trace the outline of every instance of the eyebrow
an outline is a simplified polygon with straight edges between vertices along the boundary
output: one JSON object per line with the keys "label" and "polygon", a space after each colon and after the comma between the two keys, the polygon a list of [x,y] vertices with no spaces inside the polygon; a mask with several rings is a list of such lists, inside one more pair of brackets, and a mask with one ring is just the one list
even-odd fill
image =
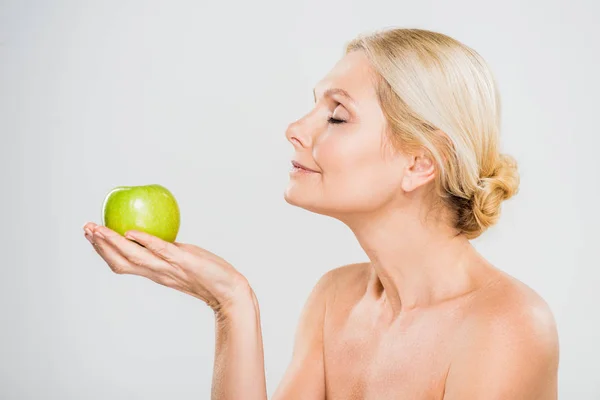
{"label": "eyebrow", "polygon": [[[331,88],[327,90],[323,93],[323,97],[330,97],[333,95],[340,95],[343,97],[347,98],[347,99],[352,102],[356,102],[354,100],[349,94],[346,90],[339,88]],[[313,90],[313,95],[316,103],[316,94],[314,88]]]}

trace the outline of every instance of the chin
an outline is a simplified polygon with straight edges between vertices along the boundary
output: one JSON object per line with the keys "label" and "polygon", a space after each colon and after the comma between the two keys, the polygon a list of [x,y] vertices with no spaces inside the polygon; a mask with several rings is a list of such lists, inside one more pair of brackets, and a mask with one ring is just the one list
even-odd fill
{"label": "chin", "polygon": [[284,195],[284,200],[289,204],[306,210],[310,212],[330,217],[339,220],[344,223],[348,223],[358,217],[378,213],[390,206],[391,199],[384,196],[362,196],[358,193],[354,193],[342,196],[337,195],[335,199],[319,197],[314,191],[308,191],[301,187],[292,184],[286,188]]}
{"label": "chin", "polygon": [[326,215],[331,215],[327,211],[318,200],[311,196],[312,193],[302,193],[298,189],[290,185],[285,191],[283,196],[285,201],[289,204],[293,206],[301,208],[314,213]]}
{"label": "chin", "polygon": [[287,203],[293,206],[298,207],[313,213],[344,221],[348,215],[357,212],[356,208],[348,204],[331,204],[331,202],[326,204],[322,199],[315,198],[313,193],[308,193],[294,190],[294,187],[288,187],[284,193],[284,198]]}
{"label": "chin", "polygon": [[298,189],[292,186],[288,186],[285,190],[283,194],[284,200],[290,205],[302,208],[306,208],[309,206],[308,202],[306,198],[304,198],[308,196],[301,194],[303,193],[298,193]]}

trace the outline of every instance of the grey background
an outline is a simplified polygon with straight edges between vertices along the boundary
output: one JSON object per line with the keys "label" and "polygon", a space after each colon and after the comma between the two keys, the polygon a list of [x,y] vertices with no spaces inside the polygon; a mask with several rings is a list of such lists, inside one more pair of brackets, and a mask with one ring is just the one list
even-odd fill
{"label": "grey background", "polygon": [[84,239],[81,227],[88,220],[99,222],[102,198],[113,186],[162,183],[176,195],[183,213],[179,241],[195,243],[227,259],[250,280],[261,305],[269,393],[273,392],[289,362],[297,317],[310,290],[320,276],[333,267],[366,259],[351,233],[337,221],[288,206],[283,199],[292,148],[283,135],[287,125],[313,107],[312,89],[340,57],[345,43],[359,33],[388,26],[425,28],[444,32],[477,49],[494,68],[503,98],[503,149],[519,159],[522,177],[521,192],[504,206],[500,223],[473,243],[491,262],[530,285],[548,301],[557,319],[561,343],[560,399],[600,399],[598,368],[600,323],[598,258],[598,134],[599,52],[598,1],[587,1],[300,1],[216,2],[154,1],[0,1],[0,124],[2,276],[0,280],[0,399],[209,399],[214,351],[214,324],[212,311],[198,300],[138,277],[114,275]]}

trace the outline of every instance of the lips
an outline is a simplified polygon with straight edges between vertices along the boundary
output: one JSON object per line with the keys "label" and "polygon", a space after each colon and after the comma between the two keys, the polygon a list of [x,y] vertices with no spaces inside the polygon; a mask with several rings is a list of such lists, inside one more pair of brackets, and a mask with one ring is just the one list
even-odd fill
{"label": "lips", "polygon": [[296,161],[293,161],[291,162],[294,167],[297,168],[307,171],[312,172],[318,172],[318,171],[311,169]]}

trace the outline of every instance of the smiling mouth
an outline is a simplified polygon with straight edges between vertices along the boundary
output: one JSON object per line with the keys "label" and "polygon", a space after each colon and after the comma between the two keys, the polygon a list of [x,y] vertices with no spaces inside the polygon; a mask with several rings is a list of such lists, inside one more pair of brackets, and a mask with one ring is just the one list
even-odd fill
{"label": "smiling mouth", "polygon": [[292,161],[293,171],[307,172],[310,173],[316,173],[319,172],[306,167],[303,165],[295,161]]}

